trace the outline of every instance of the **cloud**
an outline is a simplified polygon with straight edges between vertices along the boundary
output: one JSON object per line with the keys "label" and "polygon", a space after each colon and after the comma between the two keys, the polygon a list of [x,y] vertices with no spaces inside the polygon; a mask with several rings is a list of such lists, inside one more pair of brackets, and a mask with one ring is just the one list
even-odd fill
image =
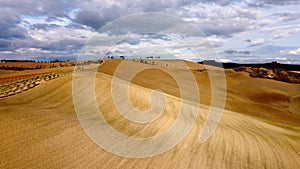
{"label": "cloud", "polygon": [[269,41],[263,38],[257,38],[259,39],[250,40],[249,44],[250,43],[251,44],[246,47],[253,47],[263,45],[267,43]]}
{"label": "cloud", "polygon": [[283,39],[282,38],[288,37],[299,32],[300,32],[300,24],[284,24],[286,25],[273,26],[265,28],[262,28],[261,31],[263,33],[274,33],[273,40]]}
{"label": "cloud", "polygon": [[283,50],[279,52],[282,54],[295,55],[300,55],[300,47],[296,49],[287,50]]}
{"label": "cloud", "polygon": [[1,11],[0,20],[0,38],[6,39],[17,38],[25,38],[26,36],[26,31],[22,28],[17,25],[21,22],[21,21],[19,17],[11,10],[7,9],[5,9]]}
{"label": "cloud", "polygon": [[[55,26],[55,27],[44,29],[40,29],[28,27],[25,29],[28,35],[26,39],[0,39],[0,50],[3,55],[7,54],[11,55],[32,56],[32,57],[44,55],[44,56],[51,55],[55,56],[68,55],[77,55],[80,51],[82,47],[86,42],[94,33],[94,32],[88,30],[80,29],[71,29],[60,27]],[[12,52],[5,52],[10,51]]]}
{"label": "cloud", "polygon": [[247,3],[249,7],[254,8],[270,8],[272,6],[280,6],[293,5],[297,5],[299,4],[299,0],[246,0]]}
{"label": "cloud", "polygon": [[293,55],[300,55],[300,48],[297,49],[288,51],[288,54]]}
{"label": "cloud", "polygon": [[300,18],[300,13],[293,13],[286,12],[282,13],[276,13],[272,15],[279,18],[277,19],[281,22],[287,22],[297,20]]}
{"label": "cloud", "polygon": [[5,55],[11,55],[15,53],[12,51],[0,51],[0,54]]}
{"label": "cloud", "polygon": [[245,31],[251,29],[252,26],[250,20],[256,19],[257,15],[255,12],[237,7],[218,7],[210,9],[205,8],[201,8],[198,6],[191,6],[187,8],[186,7],[187,13],[182,14],[185,15],[184,20],[191,22],[195,25],[208,36],[213,35],[228,37]]}
{"label": "cloud", "polygon": [[[177,0],[169,2],[157,0],[155,1],[148,2],[142,1],[135,1],[135,3],[131,3],[123,0],[121,4],[114,1],[109,2],[105,1],[101,6],[95,5],[95,1],[92,1],[90,6],[86,5],[76,14],[73,20],[74,22],[94,28],[96,30],[113,20],[122,16],[134,13],[135,12],[160,12],[172,14],[182,17],[187,21],[189,21],[193,23],[208,36],[213,35],[217,35],[227,37],[246,31],[252,28],[253,26],[251,22],[252,21],[257,19],[257,13],[253,10],[249,10],[238,7],[225,7],[227,8],[219,7],[210,9],[205,7],[205,3],[210,4],[213,2],[204,0],[197,4],[196,1],[187,1]],[[223,5],[231,4],[231,1],[217,1],[217,0],[212,3]],[[142,26],[147,24],[137,18],[136,22],[140,22],[140,30]],[[158,22],[155,20],[153,21],[148,21],[148,23]],[[148,5],[148,3],[153,3],[156,5]]]}
{"label": "cloud", "polygon": [[241,51],[231,50],[227,50],[223,52],[226,54],[233,55],[240,54],[245,55],[249,55],[250,53],[250,51]]}
{"label": "cloud", "polygon": [[[86,1],[74,0],[59,0],[55,1],[41,0],[25,0],[21,2],[17,0],[1,0],[0,5],[0,55],[22,55],[20,54],[41,55],[77,55],[86,42],[101,38],[101,42],[95,43],[91,52],[95,54],[104,53],[98,47],[107,48],[116,40],[121,48],[113,51],[119,53],[139,54],[143,48],[151,52],[151,48],[160,43],[161,49],[170,50],[167,54],[179,55],[178,50],[182,53],[188,49],[184,46],[173,42],[169,34],[177,34],[179,39],[188,41],[191,47],[203,50],[210,45],[220,49],[224,54],[241,55],[248,55],[247,47],[254,49],[267,44],[280,43],[284,44],[287,38],[299,39],[300,28],[298,21],[300,15],[295,6],[300,2],[295,0],[288,0],[284,1],[276,0],[176,0],[169,1],[161,0],[146,1],[142,0],[128,1],[104,0],[90,0]],[[161,17],[144,18],[137,15],[129,20],[109,25],[114,19],[140,12],[159,12],[176,16],[185,20],[184,22],[173,19]],[[193,24],[196,28],[201,30],[207,37],[205,42],[202,35],[196,30],[190,29],[189,24]],[[106,30],[96,34],[97,30],[107,24]],[[247,39],[246,42],[236,41],[237,37],[241,39]],[[147,34],[150,31],[158,34]],[[203,55],[207,52],[203,51]]]}
{"label": "cloud", "polygon": [[100,10],[91,10],[85,9],[81,11],[77,14],[75,19],[73,19],[74,22],[88,26],[89,26],[97,30],[103,26],[110,21],[111,21],[120,17],[119,10],[120,10],[118,6],[114,5],[107,8]]}
{"label": "cloud", "polygon": [[14,51],[17,52],[19,54],[40,54],[51,53],[51,51],[47,51],[40,48],[20,48]]}
{"label": "cloud", "polygon": [[202,0],[202,2],[211,3],[217,4],[223,6],[225,6],[233,3],[238,1],[240,0]]}
{"label": "cloud", "polygon": [[220,47],[224,45],[227,41],[219,37],[215,36],[210,36],[206,38],[208,42],[208,43],[214,47]]}
{"label": "cloud", "polygon": [[33,24],[31,27],[33,28],[31,29],[35,29],[48,30],[52,30],[50,29],[61,27],[59,25],[53,24],[38,23],[37,24]]}
{"label": "cloud", "polygon": [[0,3],[1,8],[8,9],[12,10],[16,14],[32,16],[38,16],[42,15],[60,17],[66,17],[69,15],[67,15],[70,10],[78,5],[75,1],[55,1],[41,0],[37,1],[29,0],[24,0],[21,2],[17,0],[2,0]]}
{"label": "cloud", "polygon": [[256,3],[260,3],[259,2],[263,4],[276,5],[294,5],[299,4],[299,0],[257,0]]}

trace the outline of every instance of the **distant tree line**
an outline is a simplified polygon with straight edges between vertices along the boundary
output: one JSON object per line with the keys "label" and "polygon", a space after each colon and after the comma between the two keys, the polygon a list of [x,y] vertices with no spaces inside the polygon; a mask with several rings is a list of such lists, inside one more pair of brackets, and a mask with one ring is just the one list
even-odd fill
{"label": "distant tree line", "polygon": [[152,59],[157,58],[155,59],[160,59],[160,56],[155,57],[153,56],[147,56],[146,59]]}
{"label": "distant tree line", "polygon": [[226,63],[218,62],[214,60],[206,60],[197,63],[208,65],[219,67],[222,67],[226,69],[242,67],[241,66],[247,67],[258,68],[276,69],[282,69],[289,70],[300,71],[300,65],[292,64],[282,64],[275,61],[274,61],[270,63],[259,63],[249,64],[231,63]]}
{"label": "distant tree line", "polygon": [[40,62],[44,63],[51,62],[49,63],[62,62],[70,62],[70,60],[63,61],[61,60],[56,59],[51,61],[42,61],[28,60],[20,60],[8,59],[4,59],[0,61],[3,62]]}
{"label": "distant tree line", "polygon": [[[115,57],[113,56],[107,56],[108,59],[115,59]],[[125,59],[125,56],[121,56],[123,55],[119,56],[120,59]]]}
{"label": "distant tree line", "polygon": [[30,70],[37,69],[41,69],[41,67],[29,68],[20,67],[12,66],[13,67],[7,66],[1,66],[0,69],[5,70],[12,70],[17,71]]}
{"label": "distant tree line", "polygon": [[1,62],[36,62],[33,60],[8,60],[5,59],[1,60]]}

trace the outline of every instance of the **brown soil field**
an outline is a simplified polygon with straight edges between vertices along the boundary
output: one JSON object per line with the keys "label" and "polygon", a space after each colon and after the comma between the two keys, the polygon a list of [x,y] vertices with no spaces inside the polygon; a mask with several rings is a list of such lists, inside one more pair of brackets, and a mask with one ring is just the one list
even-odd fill
{"label": "brown soil field", "polygon": [[2,84],[16,81],[32,77],[40,75],[44,75],[46,74],[62,72],[69,72],[73,71],[74,67],[63,67],[61,68],[53,68],[33,70],[13,71],[15,70],[0,70],[0,84]]}
{"label": "brown soil field", "polygon": [[10,70],[1,70],[0,73],[0,98],[11,96],[28,90],[33,88],[46,81],[52,80],[57,78],[62,77],[69,75],[73,72],[74,67],[66,67],[62,68],[43,69],[35,70],[14,71]]}
{"label": "brown soil field", "polygon": [[[207,71],[214,70],[209,67],[204,67],[195,63],[184,61],[193,70],[208,70],[203,72],[192,71],[193,75],[196,80],[200,97],[200,107],[196,121],[189,134],[177,145],[172,149],[160,155],[146,158],[128,158],[115,155],[104,150],[93,142],[83,130],[77,118],[74,107],[72,93],[72,76],[66,76],[42,83],[33,89],[11,96],[0,99],[0,168],[122,168],[134,169],[149,168],[153,169],[162,168],[178,169],[197,168],[254,168],[287,168],[294,169],[300,167],[300,133],[299,98],[300,85],[281,82],[272,80],[251,78],[247,73],[230,70],[225,71],[227,83],[227,91],[225,108],[220,123],[211,138],[201,145],[198,139],[208,113],[211,97],[211,84]],[[179,60],[173,61],[157,61],[153,64],[145,64],[127,60],[106,60],[99,67],[95,77],[95,93],[99,107],[108,123],[119,132],[132,137],[152,137],[168,129],[174,122],[179,113],[180,101],[180,94],[183,90],[192,96],[196,93],[190,87],[191,82],[183,76],[188,70],[180,66]],[[112,78],[116,69],[121,62],[125,65],[126,70],[145,69],[132,79],[129,90],[130,101],[136,109],[144,111],[150,107],[149,96],[153,89],[159,89],[164,92],[167,104],[162,115],[152,123],[144,124],[133,123],[121,116],[117,110],[112,100],[111,87]],[[165,70],[175,73],[186,82],[184,88],[179,89],[178,85],[172,77]],[[126,71],[116,76],[121,79],[126,76]],[[85,90],[81,93],[84,97]]]}
{"label": "brown soil field", "polygon": [[69,67],[75,64],[75,62],[71,62],[67,61],[69,62],[0,62],[0,68],[2,69],[4,68],[9,70],[9,68],[21,68],[26,70],[29,69],[46,69],[60,67]]}

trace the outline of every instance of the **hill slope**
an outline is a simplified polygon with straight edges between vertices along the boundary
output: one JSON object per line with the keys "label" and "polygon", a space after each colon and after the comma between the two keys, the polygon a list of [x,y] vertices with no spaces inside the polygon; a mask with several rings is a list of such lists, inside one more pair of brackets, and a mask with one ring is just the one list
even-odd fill
{"label": "hill slope", "polygon": [[[207,115],[210,93],[208,89],[210,84],[205,73],[195,73],[195,77],[200,85],[201,103],[200,110],[195,124],[186,138],[174,148],[163,154],[151,158],[135,159],[119,157],[105,151],[96,145],[83,131],[76,116],[72,99],[72,77],[59,78],[42,84],[31,90],[0,100],[0,168],[131,168],[292,168],[300,167],[300,138],[299,117],[289,113],[289,98],[295,99],[300,85],[292,85],[270,81],[263,79],[251,79],[243,74],[228,71],[227,76],[228,93],[226,107],[231,110],[225,110],[222,118],[216,131],[210,139],[203,144],[199,144],[198,138]],[[145,110],[150,106],[148,96],[152,89],[158,88],[164,91],[167,99],[167,106],[161,117],[152,123],[144,125],[130,122],[119,115],[113,104],[110,91],[113,68],[119,61],[111,60],[101,65],[95,79],[96,89],[96,96],[99,106],[110,125],[120,132],[130,136],[139,137],[150,137],[166,130],[174,121],[178,114],[179,100],[179,91],[171,77],[164,73],[153,69],[148,69],[136,76],[130,86],[129,94],[133,105],[139,110]],[[128,67],[134,65],[143,67],[148,65],[129,62]],[[294,112],[297,105],[293,102],[292,107]],[[151,74],[159,75],[159,79]],[[261,95],[262,91],[268,94]],[[261,97],[271,98],[265,100]],[[277,102],[281,104],[272,104]]]}

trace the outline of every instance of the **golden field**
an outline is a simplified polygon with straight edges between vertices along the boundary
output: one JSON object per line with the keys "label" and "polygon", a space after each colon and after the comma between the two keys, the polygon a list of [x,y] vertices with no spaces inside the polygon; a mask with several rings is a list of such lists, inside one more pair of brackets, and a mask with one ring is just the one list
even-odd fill
{"label": "golden field", "polygon": [[[180,67],[179,60],[155,60],[150,64],[145,64],[130,60],[107,59],[99,67],[95,77],[95,94],[98,105],[106,120],[113,128],[119,132],[132,137],[151,137],[163,132],[171,126],[178,116],[180,105],[180,98],[182,90],[192,96],[196,94],[189,85],[190,81],[186,80],[185,87],[180,89],[175,80],[163,70],[167,69],[185,81],[185,71],[191,71],[197,83],[200,97],[198,116],[193,127],[187,136],[177,145],[172,149],[160,155],[146,158],[128,158],[115,155],[104,150],[93,142],[83,130],[78,120],[74,107],[72,93],[72,76],[65,76],[44,82],[31,89],[8,97],[0,98],[0,168],[126,168],[130,169],[151,168],[179,168],[183,169],[190,168],[243,168],[251,168],[255,169],[262,168],[287,168],[294,169],[300,167],[300,85],[265,79],[250,78],[247,73],[239,72],[230,69],[225,70],[226,80],[226,89],[221,88],[217,90],[227,90],[225,108],[219,124],[212,136],[205,143],[200,144],[198,138],[208,114],[209,106],[211,102],[211,83],[207,72],[212,69],[195,63],[184,61],[188,66],[190,70]],[[129,96],[131,103],[137,110],[144,111],[151,107],[149,97],[152,90],[159,89],[164,92],[167,104],[161,116],[156,120],[147,124],[140,124],[131,122],[120,115],[112,101],[111,86],[112,78],[116,69],[121,62],[128,69],[144,69],[132,79],[129,90]],[[23,74],[21,72],[7,71],[1,70],[1,76],[4,77]],[[124,75],[120,74],[118,78],[122,79]],[[31,70],[32,72],[47,70]],[[87,65],[84,69],[88,69]]]}

